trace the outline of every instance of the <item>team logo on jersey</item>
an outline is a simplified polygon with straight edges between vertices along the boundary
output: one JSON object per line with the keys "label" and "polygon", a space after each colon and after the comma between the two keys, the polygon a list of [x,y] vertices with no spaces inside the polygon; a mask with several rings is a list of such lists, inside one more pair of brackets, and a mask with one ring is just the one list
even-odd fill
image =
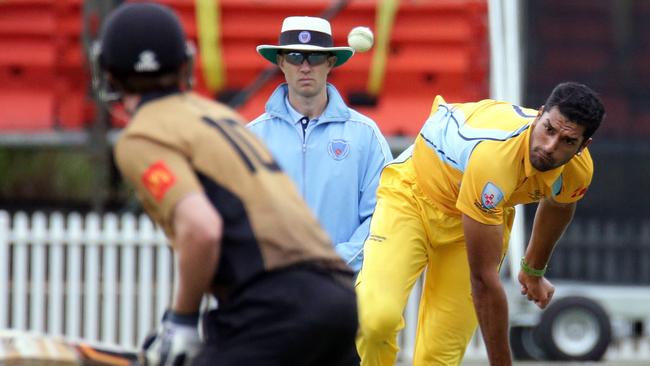
{"label": "team logo on jersey", "polygon": [[139,72],[154,72],[160,70],[160,65],[157,60],[156,55],[153,51],[149,50],[143,50],[139,55],[139,59],[135,65],[134,69]]}
{"label": "team logo on jersey", "polygon": [[336,139],[330,141],[328,145],[328,152],[333,159],[338,160],[342,160],[344,159],[349,155],[350,147],[347,141],[340,139]]}
{"label": "team logo on jersey", "polygon": [[481,197],[482,206],[488,210],[492,210],[496,208],[498,204],[502,201],[504,196],[502,191],[494,183],[488,182],[484,187],[482,192]]}
{"label": "team logo on jersey", "polygon": [[143,174],[141,179],[144,186],[154,198],[157,201],[161,201],[164,197],[166,193],[175,183],[176,177],[162,160],[160,160],[149,166]]}
{"label": "team logo on jersey", "polygon": [[298,40],[302,43],[308,43],[311,39],[311,34],[307,31],[301,31],[298,36]]}

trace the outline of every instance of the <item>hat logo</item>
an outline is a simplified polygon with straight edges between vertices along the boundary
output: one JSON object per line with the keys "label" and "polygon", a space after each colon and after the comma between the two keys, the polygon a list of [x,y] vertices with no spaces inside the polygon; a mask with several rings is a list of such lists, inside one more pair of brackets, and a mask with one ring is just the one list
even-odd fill
{"label": "hat logo", "polygon": [[151,72],[160,70],[160,65],[156,58],[156,54],[150,50],[145,50],[140,53],[138,62],[135,64],[134,69],[139,72]]}
{"label": "hat logo", "polygon": [[298,36],[298,40],[302,43],[308,43],[311,39],[311,34],[307,31],[301,31]]}

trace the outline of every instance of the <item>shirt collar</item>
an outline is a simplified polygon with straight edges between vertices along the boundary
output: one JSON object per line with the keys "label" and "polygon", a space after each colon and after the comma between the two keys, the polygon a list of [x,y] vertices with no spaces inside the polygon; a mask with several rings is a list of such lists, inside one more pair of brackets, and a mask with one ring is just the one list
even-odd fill
{"label": "shirt collar", "polygon": [[146,93],[140,96],[140,100],[138,104],[138,108],[142,107],[144,104],[157,99],[181,92],[179,87],[175,87],[174,88],[162,91],[158,91]]}
{"label": "shirt collar", "polygon": [[[324,122],[345,122],[351,118],[350,111],[338,91],[333,85],[328,83],[327,85],[328,101],[324,111],[318,118],[319,121]],[[288,93],[288,85],[285,82],[277,87],[267,102],[265,107],[265,111],[274,117],[289,121],[289,115],[287,115],[288,108],[286,100]]]}
{"label": "shirt collar", "polygon": [[303,115],[302,115],[296,111],[290,103],[287,95],[285,98],[285,104],[290,117],[290,120],[294,123],[298,123],[303,117]]}
{"label": "shirt collar", "polygon": [[[290,103],[288,97],[288,93],[285,99],[285,104],[290,117],[290,119],[294,124],[299,123],[304,116],[297,111],[295,109]],[[312,120],[316,121],[319,119],[317,118],[310,120],[311,122]]]}

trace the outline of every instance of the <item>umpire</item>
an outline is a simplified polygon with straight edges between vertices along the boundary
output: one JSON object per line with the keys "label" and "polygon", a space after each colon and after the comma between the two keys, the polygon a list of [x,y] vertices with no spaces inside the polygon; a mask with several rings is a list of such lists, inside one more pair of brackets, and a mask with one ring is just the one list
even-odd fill
{"label": "umpire", "polygon": [[[103,26],[96,53],[95,84],[100,95],[117,97],[132,118],[115,146],[115,158],[122,175],[133,185],[146,211],[164,230],[172,244],[178,268],[178,285],[158,332],[142,347],[141,358],[148,365],[334,365],[353,365],[358,363],[354,342],[357,326],[356,301],[352,284],[352,273],[334,251],[328,239],[286,175],[281,170],[268,151],[243,125],[243,119],[231,109],[189,91],[192,55],[178,18],[167,7],[146,3],[133,3],[120,6],[110,14]],[[200,302],[205,293],[212,293],[219,300],[219,309],[209,312],[204,319],[204,340],[200,339],[197,328]]]}

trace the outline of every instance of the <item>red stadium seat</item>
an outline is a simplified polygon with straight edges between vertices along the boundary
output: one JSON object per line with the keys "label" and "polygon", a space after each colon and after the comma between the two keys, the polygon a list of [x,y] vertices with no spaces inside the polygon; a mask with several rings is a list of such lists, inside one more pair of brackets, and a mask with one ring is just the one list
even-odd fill
{"label": "red stadium seat", "polygon": [[[375,119],[386,134],[415,134],[426,117],[433,95],[440,94],[451,100],[461,101],[488,97],[487,0],[401,1],[389,43],[389,56],[378,106],[357,108]],[[88,95],[89,72],[82,45],[82,0],[23,0],[19,1],[0,1],[0,48],[13,51],[0,53],[0,96],[11,95],[15,87],[24,90],[13,99],[1,102],[10,109],[2,112],[3,123],[0,129],[26,123],[29,130],[43,125],[63,129],[81,129],[93,120],[94,103]],[[328,0],[220,0],[220,32],[226,83],[222,91],[236,91],[248,87],[270,65],[255,52],[257,44],[276,44],[283,17],[294,15],[319,15],[334,4]],[[359,53],[344,67],[334,70],[330,79],[344,96],[366,91],[373,52]],[[355,0],[332,19],[335,44],[345,45],[348,31],[356,25],[374,26],[377,2],[373,0]],[[158,0],[176,10],[189,37],[198,44],[195,2],[184,0]],[[252,119],[263,111],[265,102],[271,92],[283,80],[281,75],[272,80],[239,109],[246,118]],[[197,90],[211,97],[204,79],[199,48],[195,65]],[[22,107],[31,96],[39,107],[28,110]],[[113,120],[113,127],[122,127],[124,121]],[[50,85],[50,92],[33,93]],[[90,20],[91,32],[99,27]],[[6,122],[7,118],[15,118],[14,122]]]}
{"label": "red stadium seat", "polygon": [[[81,128],[85,121],[85,96],[88,85],[87,69],[81,54],[81,0],[24,0],[0,2],[0,49],[4,50],[0,55],[0,91],[2,108],[1,115],[0,130],[15,130],[38,131],[60,127]],[[74,89],[68,86],[75,85]]]}
{"label": "red stadium seat", "polygon": [[48,131],[53,128],[55,101],[54,93],[46,88],[39,88],[37,89],[14,89],[10,91],[0,91],[0,130],[5,131],[26,131],[31,132]]}

